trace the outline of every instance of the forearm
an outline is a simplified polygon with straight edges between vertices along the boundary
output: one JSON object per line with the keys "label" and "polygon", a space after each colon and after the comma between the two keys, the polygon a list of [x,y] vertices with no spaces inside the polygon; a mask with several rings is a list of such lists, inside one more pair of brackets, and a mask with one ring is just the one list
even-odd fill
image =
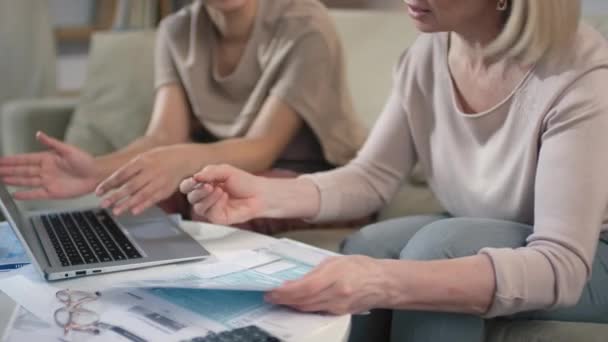
{"label": "forearm", "polygon": [[386,306],[395,309],[433,311],[466,313],[480,315],[487,312],[493,300],[496,284],[492,262],[486,255],[476,255],[472,256],[447,260],[427,261],[392,260],[382,260],[385,269],[388,298]]}
{"label": "forearm", "polygon": [[139,155],[146,152],[164,150],[165,156],[172,160],[167,160],[182,178],[190,177],[208,165],[221,164],[229,164],[249,172],[255,173],[270,168],[277,154],[266,140],[262,139],[241,138],[229,139],[213,144],[173,142],[167,141],[152,135],[148,135],[138,139],[128,146],[121,150],[105,156],[97,157],[96,162],[96,173],[95,178],[97,184],[106,179],[117,170]]}
{"label": "forearm", "polygon": [[320,209],[320,194],[315,184],[310,180],[305,178],[285,179],[260,178],[260,187],[259,191],[263,200],[262,211],[259,216],[267,218],[292,218],[311,219],[317,216]]}
{"label": "forearm", "polygon": [[206,144],[198,143],[193,143],[172,145],[170,148],[174,149],[176,154],[184,156],[184,162],[181,166],[185,176],[189,176],[199,171],[208,165],[227,164],[251,173],[258,173],[270,169],[277,157],[277,153],[269,146],[268,142],[263,139],[241,138],[231,138],[219,142]]}

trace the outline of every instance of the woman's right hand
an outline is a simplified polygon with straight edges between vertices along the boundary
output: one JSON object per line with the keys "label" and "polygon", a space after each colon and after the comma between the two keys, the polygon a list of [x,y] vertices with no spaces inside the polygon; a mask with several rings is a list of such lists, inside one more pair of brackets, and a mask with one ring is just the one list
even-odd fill
{"label": "woman's right hand", "polygon": [[55,199],[64,199],[83,195],[93,191],[99,181],[96,176],[94,157],[87,153],[75,147],[48,136],[39,131],[36,135],[38,141],[50,148],[50,151],[12,156],[0,158],[0,176],[5,184],[14,186],[27,187],[31,189],[19,191],[14,194],[15,199],[22,200]]}
{"label": "woman's right hand", "polygon": [[264,210],[264,178],[253,175],[228,165],[219,165],[217,166],[208,166],[194,176],[183,181],[180,185],[180,191],[187,195],[188,200],[192,206],[195,214],[204,218],[213,223],[227,225],[245,222],[260,216]]}

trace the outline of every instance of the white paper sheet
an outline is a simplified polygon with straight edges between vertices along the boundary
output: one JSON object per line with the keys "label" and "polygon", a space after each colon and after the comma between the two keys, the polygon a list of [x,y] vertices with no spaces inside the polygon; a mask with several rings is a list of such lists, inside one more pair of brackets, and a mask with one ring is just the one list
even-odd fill
{"label": "white paper sheet", "polygon": [[143,288],[160,287],[202,289],[214,289],[248,291],[267,291],[280,286],[283,282],[300,278],[324,259],[335,254],[331,252],[312,247],[287,239],[283,239],[263,248],[226,255],[216,263],[187,266],[173,272],[165,272],[158,277],[115,283],[114,287],[138,287]]}

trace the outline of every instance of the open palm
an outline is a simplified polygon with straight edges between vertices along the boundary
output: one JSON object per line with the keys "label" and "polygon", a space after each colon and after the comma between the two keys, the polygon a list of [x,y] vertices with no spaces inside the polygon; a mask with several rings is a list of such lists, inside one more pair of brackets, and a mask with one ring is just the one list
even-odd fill
{"label": "open palm", "polygon": [[30,189],[15,192],[14,197],[20,200],[49,199],[61,199],[79,196],[92,191],[95,187],[96,183],[94,158],[89,154],[77,148],[54,139],[42,133],[37,133],[37,139],[51,150],[47,152],[35,153],[0,158],[0,175],[4,183],[15,186],[26,187]]}

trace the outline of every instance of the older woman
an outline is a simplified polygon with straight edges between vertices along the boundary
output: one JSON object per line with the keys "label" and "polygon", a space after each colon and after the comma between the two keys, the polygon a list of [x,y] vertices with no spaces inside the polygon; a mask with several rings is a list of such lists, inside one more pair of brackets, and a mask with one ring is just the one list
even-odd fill
{"label": "older woman", "polygon": [[[103,205],[114,209],[116,215],[128,211],[137,214],[177,192],[180,181],[209,164],[228,163],[252,172],[264,172],[281,176],[325,170],[344,164],[352,159],[363,142],[366,133],[355,117],[345,79],[342,50],[334,27],[325,8],[316,0],[200,0],[162,21],[157,36],[155,81],[157,90],[153,115],[146,135],[116,153],[95,158],[74,147],[62,143],[43,134],[39,134],[39,140],[51,148],[53,152],[0,159],[0,175],[6,183],[34,188],[14,194],[17,199],[63,198],[81,195],[97,189],[97,194],[106,196]],[[178,198],[161,203],[166,209],[187,211]]]}
{"label": "older woman", "polygon": [[272,180],[254,176],[228,166],[208,167],[180,185],[198,213],[217,223],[241,222],[254,217],[300,217],[318,221],[350,218],[372,212],[388,202],[417,161],[422,167],[430,185],[448,213],[439,215],[407,217],[366,227],[343,243],[344,254],[363,254],[331,259],[298,281],[288,283],[268,294],[268,300],[306,311],[325,311],[333,313],[357,313],[384,307],[354,319],[353,341],[483,341],[485,318],[503,316],[526,319],[608,322],[608,244],[604,234],[608,229],[608,131],[608,47],[600,34],[579,21],[581,3],[577,0],[407,0],[409,14],[423,34],[401,57],[395,70],[394,87],[384,111],[359,156],[341,169],[290,180]]}

